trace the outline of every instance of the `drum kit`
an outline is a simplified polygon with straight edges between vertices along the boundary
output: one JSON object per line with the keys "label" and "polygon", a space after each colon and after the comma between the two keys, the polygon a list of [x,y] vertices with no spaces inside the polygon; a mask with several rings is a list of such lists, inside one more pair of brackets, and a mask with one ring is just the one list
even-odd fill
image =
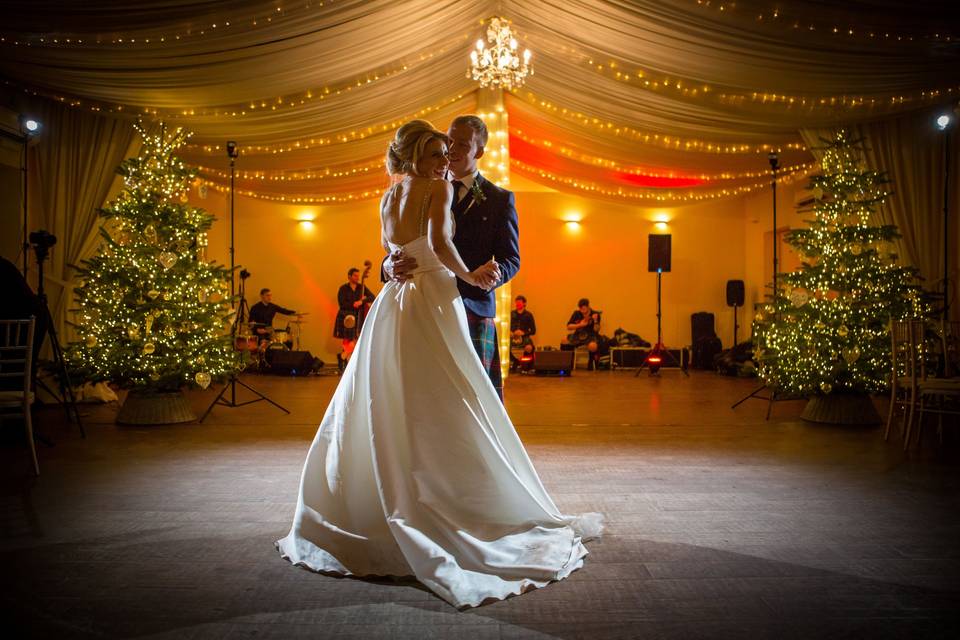
{"label": "drum kit", "polygon": [[300,350],[301,327],[308,322],[302,318],[309,313],[299,313],[284,327],[278,327],[268,326],[257,323],[250,323],[250,328],[254,331],[265,328],[266,333],[255,333],[247,335],[237,335],[235,347],[238,351],[249,353],[250,357],[247,367],[259,370],[268,367],[272,352],[281,350],[283,351]]}

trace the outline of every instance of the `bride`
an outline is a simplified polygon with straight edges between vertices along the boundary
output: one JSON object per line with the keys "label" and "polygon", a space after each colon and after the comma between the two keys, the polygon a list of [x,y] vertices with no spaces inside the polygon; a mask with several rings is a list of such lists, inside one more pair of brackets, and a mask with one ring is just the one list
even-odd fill
{"label": "bride", "polygon": [[467,607],[525,592],[564,578],[582,566],[587,552],[582,541],[600,535],[601,514],[562,515],[544,488],[470,340],[464,307],[455,278],[489,289],[498,276],[494,260],[471,272],[453,244],[452,187],[446,180],[448,136],[417,119],[401,126],[387,152],[387,170],[401,179],[385,193],[380,206],[383,246],[388,252],[401,248],[418,263],[410,280],[387,283],[371,307],[353,355],[322,420],[303,469],[297,506],[290,534],[276,543],[282,556],[311,570],[358,576],[413,576],[454,607]]}

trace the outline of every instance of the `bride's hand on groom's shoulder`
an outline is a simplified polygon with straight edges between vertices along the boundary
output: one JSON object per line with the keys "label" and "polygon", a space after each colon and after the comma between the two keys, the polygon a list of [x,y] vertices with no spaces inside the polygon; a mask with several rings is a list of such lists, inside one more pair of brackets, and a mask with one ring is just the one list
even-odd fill
{"label": "bride's hand on groom's shoulder", "polygon": [[412,278],[412,272],[417,268],[418,264],[416,260],[411,256],[404,254],[402,250],[396,250],[387,257],[383,264],[383,270],[388,279],[398,282],[404,282]]}

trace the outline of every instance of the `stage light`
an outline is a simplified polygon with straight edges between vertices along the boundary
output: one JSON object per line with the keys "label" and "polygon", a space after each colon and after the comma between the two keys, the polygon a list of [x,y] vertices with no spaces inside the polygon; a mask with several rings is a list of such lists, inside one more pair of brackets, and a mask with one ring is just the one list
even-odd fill
{"label": "stage light", "polygon": [[947,128],[951,123],[952,119],[950,115],[946,114],[943,114],[937,117],[936,122],[937,127],[942,131],[947,129]]}
{"label": "stage light", "polygon": [[42,126],[38,120],[24,116],[21,116],[20,120],[21,128],[21,133],[27,136],[32,136],[38,134]]}
{"label": "stage light", "polygon": [[657,350],[653,350],[649,355],[647,359],[647,363],[649,371],[651,375],[657,374],[662,362],[662,358]]}

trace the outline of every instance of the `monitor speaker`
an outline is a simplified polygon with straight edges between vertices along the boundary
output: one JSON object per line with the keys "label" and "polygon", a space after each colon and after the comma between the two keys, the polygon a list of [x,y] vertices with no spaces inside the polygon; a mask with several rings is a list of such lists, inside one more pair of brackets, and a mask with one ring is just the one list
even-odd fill
{"label": "monitor speaker", "polygon": [[744,305],[745,297],[745,288],[743,280],[728,280],[726,284],[726,302],[728,306],[734,306],[741,307]]}
{"label": "monitor speaker", "polygon": [[534,370],[537,374],[546,375],[569,375],[572,373],[575,353],[573,350],[536,350],[534,358]]}
{"label": "monitor speaker", "polygon": [[653,272],[669,272],[671,269],[671,234],[648,234],[648,271]]}
{"label": "monitor speaker", "polygon": [[274,375],[292,376],[307,375],[313,371],[314,367],[314,358],[309,351],[290,351],[274,349],[266,351],[270,367],[269,372]]}

